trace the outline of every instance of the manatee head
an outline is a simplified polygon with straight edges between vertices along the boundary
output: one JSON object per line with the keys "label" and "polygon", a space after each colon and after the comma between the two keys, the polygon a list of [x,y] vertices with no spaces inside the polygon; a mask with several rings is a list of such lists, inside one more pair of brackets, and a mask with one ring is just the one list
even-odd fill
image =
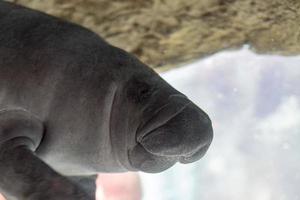
{"label": "manatee head", "polygon": [[115,79],[117,88],[113,99],[110,123],[110,133],[113,150],[117,160],[128,170],[138,170],[151,173],[160,172],[172,166],[177,162],[184,163],[190,163],[199,160],[205,153],[212,142],[213,134],[211,121],[207,114],[192,102],[184,95],[176,90],[165,81],[154,71],[133,57],[122,51],[117,49],[118,53],[115,62],[115,74],[120,77]]}

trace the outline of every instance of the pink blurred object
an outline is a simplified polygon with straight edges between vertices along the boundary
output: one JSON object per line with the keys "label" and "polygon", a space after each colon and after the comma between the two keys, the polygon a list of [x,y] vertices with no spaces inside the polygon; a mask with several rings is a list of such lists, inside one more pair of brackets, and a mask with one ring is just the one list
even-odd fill
{"label": "pink blurred object", "polygon": [[[116,173],[98,174],[98,176],[96,182],[97,187],[96,194],[96,200],[141,200],[142,198],[142,191],[140,179],[138,173],[128,172],[130,173]],[[6,200],[1,194],[0,195],[0,200]]]}
{"label": "pink blurred object", "polygon": [[141,200],[142,198],[142,191],[140,179],[138,175],[138,173],[128,172],[130,173],[99,174],[96,182],[97,186],[96,197],[97,200]]}
{"label": "pink blurred object", "polygon": [[6,200],[1,194],[0,192],[0,200]]}

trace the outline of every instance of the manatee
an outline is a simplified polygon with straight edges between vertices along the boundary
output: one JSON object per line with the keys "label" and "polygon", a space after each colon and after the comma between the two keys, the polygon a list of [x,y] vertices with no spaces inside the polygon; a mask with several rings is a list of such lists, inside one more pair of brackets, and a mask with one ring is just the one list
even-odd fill
{"label": "manatee", "polygon": [[99,172],[113,172],[142,171],[152,173],[160,172],[169,168],[177,162],[190,163],[199,160],[206,152],[212,141],[213,135],[212,124],[208,115],[185,96],[167,83],[152,69],[125,51],[109,44],[96,34],[86,28],[40,12],[0,0],[0,191],[9,199],[92,199],[88,193],[70,177],[90,177]]}

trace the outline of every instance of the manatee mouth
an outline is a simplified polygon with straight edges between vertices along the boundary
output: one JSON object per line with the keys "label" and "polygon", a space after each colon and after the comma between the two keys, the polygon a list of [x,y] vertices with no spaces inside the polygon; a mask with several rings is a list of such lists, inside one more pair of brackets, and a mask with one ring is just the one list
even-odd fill
{"label": "manatee mouth", "polygon": [[[171,95],[168,99],[168,103],[164,105],[155,111],[153,116],[143,125],[138,128],[137,133],[137,141],[140,142],[152,132],[156,129],[162,126],[177,115],[183,110],[190,104],[192,103],[185,96],[181,95]],[[175,107],[174,105],[174,98],[176,102],[176,103]]]}
{"label": "manatee mouth", "polygon": [[138,128],[136,138],[138,145],[129,151],[129,159],[132,166],[140,170],[148,172],[159,172],[173,166],[176,162],[187,163],[193,162],[201,158],[207,150],[212,140],[212,129],[211,122],[206,113],[205,113],[183,95],[171,95],[168,99],[168,103],[156,110],[151,118]]}

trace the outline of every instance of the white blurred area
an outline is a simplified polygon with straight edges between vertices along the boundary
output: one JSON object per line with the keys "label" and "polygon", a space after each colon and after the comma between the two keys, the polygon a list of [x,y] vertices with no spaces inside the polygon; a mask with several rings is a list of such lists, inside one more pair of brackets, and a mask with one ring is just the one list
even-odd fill
{"label": "white blurred area", "polygon": [[247,46],[240,50],[222,52],[206,58],[192,64],[161,74],[170,84],[183,93],[209,114],[212,120],[214,129],[214,140],[206,156],[194,164],[184,165],[178,164],[163,173],[153,175],[141,173],[144,195],[143,200],[285,200],[300,200],[300,68],[300,56],[289,57],[266,55],[257,55],[249,50]]}

